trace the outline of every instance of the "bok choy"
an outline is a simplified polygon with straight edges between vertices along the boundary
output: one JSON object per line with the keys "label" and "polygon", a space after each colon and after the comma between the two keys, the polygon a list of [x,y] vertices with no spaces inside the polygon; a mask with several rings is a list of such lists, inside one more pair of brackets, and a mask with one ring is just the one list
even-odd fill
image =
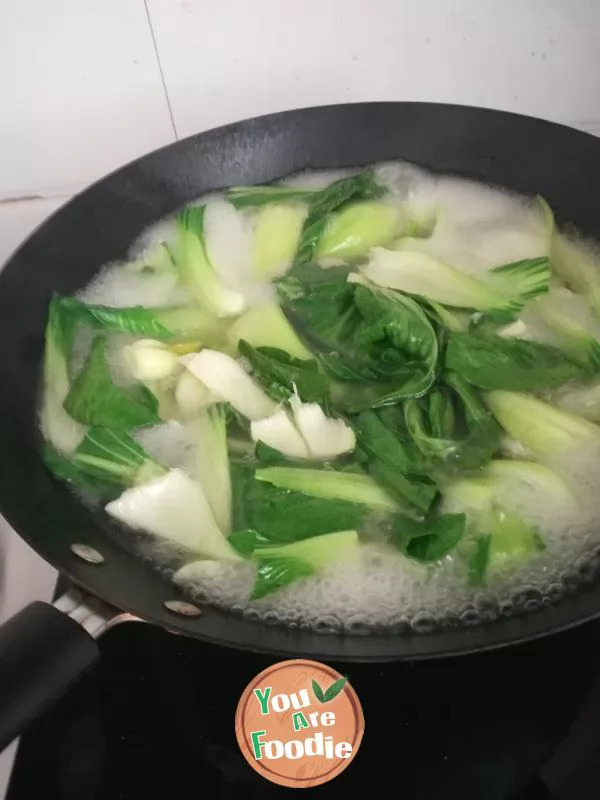
{"label": "bok choy", "polygon": [[70,483],[76,488],[106,496],[113,497],[119,493],[120,488],[141,485],[164,474],[166,470],[160,465],[125,431],[101,428],[89,428],[85,436],[72,454],[68,457],[63,456],[50,445],[46,445],[44,456],[45,463],[55,475]]}
{"label": "bok choy", "polygon": [[118,498],[107,504],[106,510],[109,515],[133,529],[143,531],[207,559],[237,560],[241,558],[218,527],[206,497],[200,486],[180,469],[172,469],[164,475],[138,486],[128,489]]}
{"label": "bok choy", "polygon": [[104,338],[98,337],[94,341],[88,358],[81,371],[74,380],[64,403],[64,407],[71,416],[82,424],[98,426],[129,428],[160,423],[156,398],[144,386],[138,385],[126,389],[118,386],[113,382],[107,354],[107,344]]}
{"label": "bok choy", "polygon": [[45,334],[45,345],[42,406],[41,411],[41,428],[45,439],[61,453],[70,454],[76,449],[85,434],[85,427],[70,416],[63,405],[70,391],[70,360],[74,336],[74,326],[72,317],[66,313],[58,297],[54,296],[50,305]]}
{"label": "bok choy", "polygon": [[474,278],[423,253],[375,248],[371,259],[360,272],[370,281],[380,286],[398,290],[450,307],[473,309],[509,319],[517,314],[523,307],[526,300],[548,291],[550,274],[549,260],[545,258],[528,260],[496,268],[488,273],[488,280]]}
{"label": "bok choy", "polygon": [[245,306],[244,296],[226,287],[218,275],[208,256],[205,243],[204,220],[205,206],[194,206],[183,211],[178,218],[179,242],[176,259],[176,264],[182,280],[193,292],[201,308],[218,317],[235,316],[242,312]]}
{"label": "bok choy", "polygon": [[[578,556],[597,503],[593,466],[600,457],[600,282],[595,248],[557,231],[549,205],[423,171],[412,165],[385,164],[326,176],[297,176],[286,184],[232,187],[221,196],[197,201],[133,243],[127,263],[111,265],[77,297],[53,296],[48,315],[40,413],[44,461],[49,471],[93,503],[101,503],[112,520],[150,540],[150,552],[169,556],[186,591],[193,582],[210,603],[257,604],[256,614],[277,605],[275,593],[301,580],[298,597],[310,599],[312,619],[334,616],[347,625],[357,596],[361,614],[372,600],[387,615],[382,624],[444,598],[486,597],[499,586],[520,580],[520,565],[530,558],[533,576],[544,584],[548,560],[559,550]],[[311,585],[328,569],[340,571],[312,604]],[[417,598],[396,610],[389,602],[396,595]],[[306,621],[292,601],[285,608],[299,625]],[[411,591],[397,593],[384,574]],[[446,591],[463,579],[463,592]],[[547,542],[546,556],[535,559]]]}
{"label": "bok choy", "polygon": [[497,390],[487,394],[485,399],[492,412],[500,424],[509,435],[538,456],[559,459],[565,454],[579,450],[587,450],[600,447],[600,428],[592,423],[567,411],[558,408],[533,396],[522,393]]}
{"label": "bok choy", "polygon": [[357,531],[346,530],[306,539],[282,546],[270,548],[266,547],[257,551],[257,559],[258,563],[257,578],[252,595],[252,599],[259,599],[301,578],[308,577],[329,566],[357,557],[359,548]]}

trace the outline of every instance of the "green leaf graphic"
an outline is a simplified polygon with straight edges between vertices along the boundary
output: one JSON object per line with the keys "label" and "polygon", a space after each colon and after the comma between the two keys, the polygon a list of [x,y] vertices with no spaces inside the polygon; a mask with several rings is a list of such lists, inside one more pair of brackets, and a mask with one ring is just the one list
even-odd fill
{"label": "green leaf graphic", "polygon": [[326,703],[329,702],[337,697],[343,689],[346,684],[347,680],[344,676],[334,682],[324,693],[324,698],[322,702]]}
{"label": "green leaf graphic", "polygon": [[325,701],[323,692],[320,686],[314,678],[312,681],[312,686],[313,692],[316,698],[319,702],[324,703]]}

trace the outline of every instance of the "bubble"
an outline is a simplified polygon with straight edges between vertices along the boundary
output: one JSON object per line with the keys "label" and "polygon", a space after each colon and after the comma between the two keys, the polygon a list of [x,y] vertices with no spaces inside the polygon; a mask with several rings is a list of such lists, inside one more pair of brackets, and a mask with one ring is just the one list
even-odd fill
{"label": "bubble", "polygon": [[439,625],[439,621],[432,615],[425,612],[421,612],[416,614],[412,621],[412,627],[414,631],[421,634],[432,633]]}
{"label": "bubble", "polygon": [[460,615],[460,620],[463,625],[468,626],[475,626],[481,623],[482,619],[481,615],[476,608],[471,607],[464,610]]}
{"label": "bubble", "polygon": [[340,633],[342,626],[340,620],[332,614],[316,619],[315,626],[316,632],[326,634]]}

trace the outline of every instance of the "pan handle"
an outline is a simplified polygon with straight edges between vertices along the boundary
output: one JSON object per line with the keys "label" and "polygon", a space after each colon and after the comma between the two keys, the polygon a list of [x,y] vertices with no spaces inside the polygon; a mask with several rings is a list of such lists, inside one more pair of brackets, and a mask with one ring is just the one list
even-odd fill
{"label": "pan handle", "polygon": [[35,602],[27,606],[0,627],[0,751],[24,731],[26,727],[63,696],[69,688],[98,662],[99,652],[96,638],[108,629],[121,622],[138,619],[127,614],[123,614],[91,598],[87,598],[74,590],[59,598],[54,606],[43,602]]}

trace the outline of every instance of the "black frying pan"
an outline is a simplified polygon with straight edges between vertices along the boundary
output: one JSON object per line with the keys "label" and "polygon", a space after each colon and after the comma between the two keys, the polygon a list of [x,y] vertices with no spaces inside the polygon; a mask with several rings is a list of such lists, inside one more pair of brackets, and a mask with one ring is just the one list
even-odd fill
{"label": "black frying pan", "polygon": [[[271,181],[306,168],[336,168],[398,158],[546,197],[561,222],[573,222],[586,233],[599,239],[600,141],[589,135],[548,122],[496,111],[446,105],[411,103],[377,103],[328,106],[265,116],[196,135],[137,160],[89,188],[46,221],[12,257],[0,277],[0,509],[9,522],[37,552],[83,590],[113,607],[180,633],[229,646],[281,655],[312,657],[317,659],[375,661],[438,657],[497,647],[558,631],[600,614],[600,585],[593,584],[550,607],[541,607],[526,615],[474,626],[462,625],[425,634],[335,636],[268,626],[208,608],[192,617],[177,613],[177,589],[108,535],[104,516],[94,516],[48,473],[41,462],[36,420],[36,399],[47,309],[52,291],[71,294],[86,284],[105,262],[124,257],[131,242],[147,226],[205,192],[229,186]],[[0,746],[15,736],[32,717],[96,659],[95,641],[67,616],[46,604],[34,604],[0,630]],[[87,629],[100,631],[110,612],[102,607]],[[99,565],[81,558],[82,545],[94,549],[103,559]]]}

